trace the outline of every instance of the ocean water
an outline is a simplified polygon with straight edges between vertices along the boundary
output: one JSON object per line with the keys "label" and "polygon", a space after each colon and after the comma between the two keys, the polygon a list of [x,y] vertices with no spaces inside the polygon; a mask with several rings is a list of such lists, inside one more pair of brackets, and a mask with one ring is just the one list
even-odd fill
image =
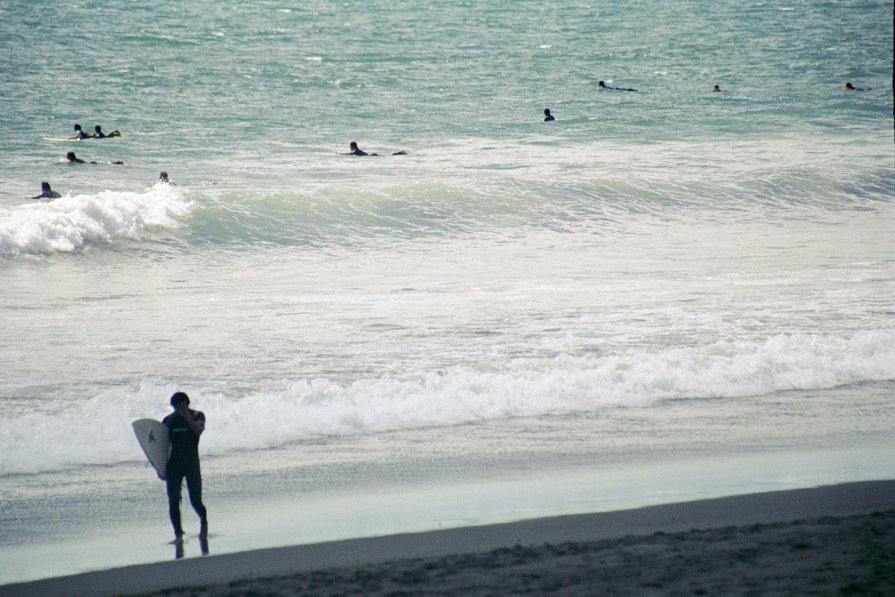
{"label": "ocean water", "polygon": [[[895,473],[895,150],[893,143],[892,2],[732,2],[323,2],[9,2],[0,8],[0,305],[0,583],[173,557],[164,493],[133,438],[130,420],[165,416],[171,392],[185,390],[208,419],[201,446],[213,552],[638,505],[713,495],[890,477]],[[53,142],[42,138],[69,136],[74,123],[123,131],[120,139]],[[62,198],[35,202],[42,181],[49,181]],[[341,156],[352,140],[377,157]],[[599,79],[637,92],[598,90]],[[65,164],[68,150],[95,164]],[[162,169],[176,185],[156,184]],[[184,504],[188,534],[196,518]],[[846,80],[868,90],[846,93]]]}

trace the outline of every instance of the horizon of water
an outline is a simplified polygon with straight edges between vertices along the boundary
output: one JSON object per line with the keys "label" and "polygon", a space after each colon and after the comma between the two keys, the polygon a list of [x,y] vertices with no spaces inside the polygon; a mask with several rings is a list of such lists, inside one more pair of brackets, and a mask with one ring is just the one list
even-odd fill
{"label": "horizon of water", "polygon": [[[186,390],[209,421],[201,445],[214,552],[644,504],[717,495],[893,476],[895,444],[891,397],[895,382],[895,235],[891,3],[767,2],[747,6],[732,2],[503,3],[265,2],[246,4],[200,2],[11,3],[0,8],[0,120],[10,132],[0,145],[0,583],[168,557],[165,497],[129,430],[132,419],[165,416],[170,393]],[[123,131],[120,139],[56,142],[76,123]],[[53,201],[32,201],[45,179],[63,196]],[[352,139],[378,157],[341,156]],[[597,90],[599,79],[637,92]],[[67,150],[97,164],[66,164]],[[872,90],[846,93],[844,81]],[[175,185],[157,184],[162,169]]]}

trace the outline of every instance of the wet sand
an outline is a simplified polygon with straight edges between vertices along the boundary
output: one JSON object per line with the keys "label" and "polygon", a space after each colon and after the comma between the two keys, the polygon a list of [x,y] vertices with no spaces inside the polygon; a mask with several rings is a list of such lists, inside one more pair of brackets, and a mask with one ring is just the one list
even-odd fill
{"label": "wet sand", "polygon": [[679,594],[813,594],[876,595],[895,594],[895,481],[874,481],[786,491],[743,495],[611,512],[544,518],[510,523],[268,549],[119,568],[0,587],[0,594],[10,597],[22,595],[327,595],[338,594],[463,595],[546,594],[570,595]]}

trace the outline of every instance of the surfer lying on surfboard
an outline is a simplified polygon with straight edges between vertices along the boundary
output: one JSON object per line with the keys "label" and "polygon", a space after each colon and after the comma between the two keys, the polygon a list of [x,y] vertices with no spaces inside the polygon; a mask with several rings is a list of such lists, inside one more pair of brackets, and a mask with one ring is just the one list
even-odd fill
{"label": "surfer lying on surfboard", "polygon": [[121,133],[119,129],[115,129],[106,135],[101,129],[101,125],[96,125],[94,128],[93,138],[99,139],[103,138],[120,137]]}
{"label": "surfer lying on surfboard", "polygon": [[45,139],[54,140],[72,140],[97,139],[117,137],[121,136],[120,130],[116,129],[107,134],[103,132],[100,125],[95,125],[93,134],[85,132],[79,123],[75,123],[73,127],[75,133],[75,137],[63,138],[59,139],[51,137],[45,137]]}
{"label": "surfer lying on surfboard", "polygon": [[[368,153],[364,151],[359,148],[356,141],[352,141],[349,145],[349,152],[340,154],[343,155],[366,156],[377,156],[380,154],[374,153]],[[395,152],[390,155],[407,155],[407,152],[403,150]]]}
{"label": "surfer lying on surfboard", "polygon": [[602,79],[598,83],[598,87],[601,89],[635,92],[639,90],[632,88],[627,88],[615,87],[607,85]]}
{"label": "surfer lying on surfboard", "polygon": [[84,139],[91,138],[92,136],[83,130],[80,124],[76,123],[74,125],[75,137],[71,138]]}
{"label": "surfer lying on surfboard", "polygon": [[[70,163],[76,163],[83,164],[88,162],[82,159],[77,157],[74,152],[68,152],[66,155],[66,160]],[[116,161],[108,162],[109,164],[122,165],[125,163],[120,160]],[[98,162],[94,161],[90,161],[89,164],[98,164]]]}

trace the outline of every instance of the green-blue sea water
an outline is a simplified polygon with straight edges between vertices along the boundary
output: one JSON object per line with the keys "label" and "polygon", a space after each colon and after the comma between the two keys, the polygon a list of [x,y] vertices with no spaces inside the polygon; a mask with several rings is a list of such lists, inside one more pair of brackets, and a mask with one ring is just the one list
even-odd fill
{"label": "green-blue sea water", "polygon": [[[169,557],[165,494],[131,436],[130,420],[163,417],[172,391],[186,390],[209,421],[201,446],[214,553],[275,545],[891,476],[895,453],[895,230],[891,2],[768,1],[764,2],[289,2],[60,2],[0,2],[0,553],[0,583]],[[75,125],[121,131],[121,138],[68,141]],[[44,180],[62,197],[33,200]],[[349,141],[378,156],[347,156]],[[67,164],[67,151],[88,163]],[[164,170],[174,185],[157,183]]]}

